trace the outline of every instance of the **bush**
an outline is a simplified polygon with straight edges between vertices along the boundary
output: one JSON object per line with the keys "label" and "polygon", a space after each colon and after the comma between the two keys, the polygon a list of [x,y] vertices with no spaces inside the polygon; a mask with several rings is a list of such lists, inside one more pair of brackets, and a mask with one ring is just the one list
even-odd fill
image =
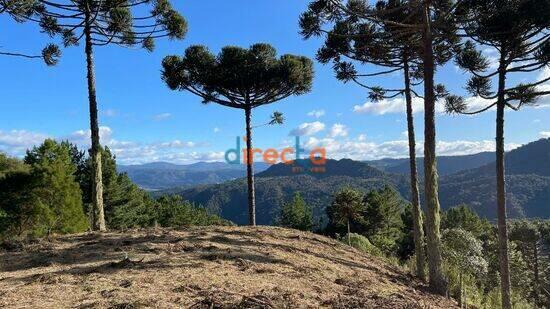
{"label": "bush", "polygon": [[200,226],[219,225],[229,225],[233,223],[223,219],[216,215],[211,214],[205,209],[182,199],[181,196],[175,195],[169,196],[161,196],[158,200],[146,199],[143,203],[127,204],[115,208],[112,214],[111,223],[111,227],[117,229],[122,229],[157,226],[166,227]]}
{"label": "bush", "polygon": [[[369,240],[369,239],[364,236],[354,233],[350,233],[350,238],[351,246],[361,251],[375,256],[382,257],[384,256],[379,248],[378,248],[372,244]],[[347,234],[346,236],[342,238],[342,242],[343,241],[347,243]]]}
{"label": "bush", "polygon": [[170,196],[164,196],[158,199],[155,206],[156,210],[156,219],[158,224],[163,227],[174,227],[189,226],[228,225],[228,221],[223,219],[216,215],[209,214],[207,210],[201,207],[197,207],[193,204],[182,199],[181,196],[175,195]]}

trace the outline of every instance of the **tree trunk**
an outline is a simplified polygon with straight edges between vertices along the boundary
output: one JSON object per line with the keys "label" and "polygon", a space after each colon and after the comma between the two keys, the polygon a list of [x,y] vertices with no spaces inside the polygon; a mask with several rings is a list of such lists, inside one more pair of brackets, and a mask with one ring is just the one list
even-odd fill
{"label": "tree trunk", "polygon": [[463,298],[464,308],[466,309],[468,308],[467,301],[467,291],[463,284],[462,283],[463,294]]}
{"label": "tree trunk", "polygon": [[98,117],[98,113],[96,97],[95,78],[92,41],[91,32],[91,24],[89,7],[85,13],[85,49],[87,64],[87,74],[89,101],[91,136],[91,147],[92,177],[91,182],[92,190],[92,208],[90,212],[91,218],[91,230],[106,231],[106,226],[104,214],[103,199],[102,170]]}
{"label": "tree trunk", "polygon": [[351,242],[350,227],[350,221],[348,217],[347,224],[347,237],[348,245],[351,246]]}
{"label": "tree trunk", "polygon": [[254,226],[256,225],[256,221],[255,210],[256,210],[255,203],[255,196],[254,175],[253,160],[252,141],[251,118],[251,107],[245,108],[246,126],[246,133],[247,155],[247,173],[248,195],[249,219],[249,225]]}
{"label": "tree trunk", "polygon": [[422,214],[420,204],[416,159],[414,122],[412,106],[412,101],[410,85],[409,66],[407,57],[405,55],[404,62],[405,94],[406,99],[407,119],[408,130],[409,150],[410,172],[411,192],[411,196],[413,215],[413,226],[416,261],[416,274],[423,282],[425,279],[425,261],[424,238],[424,234],[422,220]]}
{"label": "tree trunk", "polygon": [[424,163],[425,183],[425,196],[427,208],[427,220],[426,224],[427,230],[427,251],[429,274],[429,283],[431,288],[436,292],[442,295],[446,294],[447,284],[443,274],[442,267],[440,231],[440,206],[438,196],[438,179],[436,161],[435,105],[434,84],[434,63],[431,28],[429,11],[430,1],[424,0],[424,10],[423,14],[424,24],[424,28],[422,37],[423,45],[424,89],[425,121]]}
{"label": "tree trunk", "polygon": [[540,276],[539,275],[539,256],[538,249],[537,240],[535,240],[533,245],[534,265],[534,295],[535,303],[538,305],[540,303],[539,292],[540,281],[539,280]]}
{"label": "tree trunk", "polygon": [[496,127],[496,164],[497,186],[497,203],[499,255],[502,307],[504,309],[511,309],[511,287],[509,263],[508,248],[507,216],[506,211],[505,165],[504,134],[505,88],[505,80],[506,76],[505,54],[504,50],[501,50],[501,55],[498,79],[498,95],[497,104]]}
{"label": "tree trunk", "polygon": [[459,288],[460,290],[459,295],[459,299],[458,301],[460,308],[463,308],[464,304],[463,295],[463,280],[462,273],[459,273]]}

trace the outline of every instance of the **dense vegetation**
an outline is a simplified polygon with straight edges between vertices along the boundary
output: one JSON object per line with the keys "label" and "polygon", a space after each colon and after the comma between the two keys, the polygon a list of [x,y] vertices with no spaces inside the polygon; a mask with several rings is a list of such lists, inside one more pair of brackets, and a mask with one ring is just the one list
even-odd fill
{"label": "dense vegetation", "polygon": [[[379,256],[393,263],[406,264],[413,270],[416,264],[411,262],[415,260],[412,230],[412,216],[410,204],[405,201],[394,191],[389,188],[374,190],[364,194],[358,191],[345,188],[333,195],[333,202],[327,209],[329,220],[327,227],[319,231],[334,236],[362,251]],[[442,215],[442,238],[445,276],[449,281],[449,293],[461,303],[466,303],[481,308],[493,308],[500,307],[499,290],[499,267],[496,248],[497,242],[496,227],[487,220],[481,218],[467,205],[459,205],[448,209]],[[514,308],[529,308],[533,303],[540,307],[549,306],[550,298],[547,288],[550,278],[550,260],[548,254],[550,247],[550,221],[528,221],[523,220],[510,222],[510,244],[513,302]],[[355,204],[352,212],[347,205]],[[348,234],[348,218],[350,226]]]}
{"label": "dense vegetation", "polygon": [[[0,238],[5,238],[49,235],[53,233],[71,233],[87,231],[90,227],[89,214],[92,208],[90,158],[75,146],[67,142],[58,142],[47,139],[43,144],[28,151],[23,161],[0,154],[0,219]],[[229,222],[209,213],[203,208],[183,200],[178,196],[168,196],[154,200],[144,191],[131,182],[126,174],[117,172],[115,158],[107,147],[102,150],[103,187],[103,196],[107,218],[107,226],[111,229],[123,229],[154,226],[173,227],[191,225],[229,224]]]}
{"label": "dense vegetation", "polygon": [[[273,166],[264,172],[257,175],[256,180],[256,186],[257,220],[258,224],[273,224],[282,206],[283,202],[291,199],[296,191],[301,192],[301,196],[311,207],[316,221],[322,225],[326,225],[325,209],[330,202],[333,194],[342,187],[348,186],[365,191],[390,185],[403,193],[407,193],[408,185],[405,176],[385,174],[363,163],[346,159],[338,161],[334,160],[327,160],[326,173],[293,174],[290,166],[282,164]],[[246,196],[243,178],[223,183],[224,184],[200,186],[182,190],[177,189],[158,192],[154,194],[178,194],[187,199],[206,206],[213,211],[217,211],[221,216],[239,224],[247,223],[245,206]]]}
{"label": "dense vegetation", "polygon": [[277,222],[277,224],[284,227],[296,229],[306,231],[311,231],[313,228],[313,216],[311,208],[307,205],[299,192],[296,192],[293,198],[290,202],[284,203],[281,209],[280,217]]}
{"label": "dense vegetation", "polygon": [[[507,203],[509,217],[518,218],[549,218],[548,205],[550,205],[550,172],[546,163],[538,166],[534,162],[545,162],[550,154],[550,139],[540,139],[509,152],[506,156],[506,167],[507,181],[506,186],[508,199]],[[495,166],[494,162],[475,169],[462,171],[455,174],[442,177],[440,186],[442,204],[449,206],[466,203],[472,206],[479,215],[492,219],[496,217],[496,210],[494,206],[496,199],[496,192],[492,189],[496,184],[496,178],[494,174]]]}

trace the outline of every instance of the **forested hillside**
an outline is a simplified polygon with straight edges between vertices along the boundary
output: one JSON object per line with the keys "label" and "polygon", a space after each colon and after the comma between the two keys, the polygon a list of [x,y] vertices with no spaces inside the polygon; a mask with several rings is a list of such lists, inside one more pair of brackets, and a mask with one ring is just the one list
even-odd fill
{"label": "forested hillside", "polygon": [[[407,179],[401,175],[389,175],[360,162],[344,159],[339,161],[333,160],[327,160],[327,173],[305,173],[293,174],[291,166],[281,164],[275,165],[264,172],[257,175],[256,184],[257,218],[259,224],[273,224],[282,204],[290,199],[295,192],[301,192],[305,200],[312,206],[315,217],[322,221],[325,216],[325,208],[335,192],[343,187],[349,186],[366,191],[382,187],[386,184],[396,188],[403,193],[407,193]],[[223,184],[202,186],[181,190],[177,189],[160,192],[156,194],[177,193],[190,200],[203,205],[212,210],[218,211],[221,216],[238,224],[246,223],[247,214],[246,197],[247,192],[244,179],[237,179]]]}
{"label": "forested hillside", "polygon": [[[2,85],[0,123],[0,308],[17,308],[351,308],[456,308],[485,308],[520,309],[550,308],[550,82],[550,0],[320,0],[292,1],[50,0],[0,0],[0,76]],[[58,68],[43,71],[33,61]],[[117,162],[140,162],[144,165],[117,166]],[[145,51],[123,54],[123,48]],[[520,144],[543,138],[507,152]]]}
{"label": "forested hillside", "polygon": [[[447,175],[470,169],[477,168],[495,161],[495,154],[492,152],[482,152],[477,154],[456,156],[441,156],[437,158],[438,172],[440,176]],[[370,165],[390,173],[406,174],[407,176],[410,172],[409,161],[408,157],[401,159],[385,159],[369,161],[365,161]],[[424,159],[420,157],[416,159],[418,168],[421,171],[424,167]],[[421,172],[419,176],[423,176]]]}
{"label": "forested hillside", "polygon": [[[349,186],[366,192],[374,188],[379,188],[387,184],[395,188],[407,200],[409,196],[408,178],[404,175],[387,173],[373,167],[366,163],[344,159],[327,161],[324,173],[294,173],[291,165],[278,164],[257,175],[256,195],[258,208],[258,223],[263,224],[273,224],[283,202],[290,200],[295,191],[299,191],[307,203],[312,206],[315,218],[321,223],[326,220],[325,209],[334,192],[343,187]],[[550,214],[550,180],[548,166],[540,162],[549,162],[550,150],[550,139],[542,139],[507,153],[508,194],[509,214],[512,218],[533,217],[547,218]],[[480,167],[441,177],[440,190],[441,205],[445,209],[461,204],[470,205],[480,216],[492,219],[496,218],[494,162]],[[172,193],[180,194],[186,199],[199,203],[219,212],[221,216],[236,223],[246,223],[246,188],[244,179],[238,179],[221,184],[200,186],[192,188],[166,190],[157,194]],[[487,152],[474,157],[477,164],[488,158]],[[455,162],[468,162],[468,156],[458,158]],[[451,158],[446,162],[454,162]]]}
{"label": "forested hillside", "polygon": [[[511,217],[530,217],[549,218],[550,212],[550,139],[540,139],[509,152],[506,156],[506,163],[508,206],[508,212]],[[446,177],[442,177],[440,187],[442,205],[454,205],[462,203],[467,203],[481,216],[492,218],[496,217],[496,210],[494,206],[496,202],[496,195],[493,189],[496,185],[495,166],[494,162],[478,168],[457,173]]]}

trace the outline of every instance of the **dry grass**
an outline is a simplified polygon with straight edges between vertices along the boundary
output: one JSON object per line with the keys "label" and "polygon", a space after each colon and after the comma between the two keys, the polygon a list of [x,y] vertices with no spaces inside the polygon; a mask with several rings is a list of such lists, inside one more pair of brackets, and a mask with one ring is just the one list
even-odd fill
{"label": "dry grass", "polygon": [[271,227],[211,227],[180,230],[143,230],[127,233],[85,234],[52,238],[50,242],[40,242],[8,246],[0,250],[0,307],[15,308],[259,308],[449,308],[456,306],[452,301],[428,293],[425,286],[402,271],[379,260],[328,238],[313,234]]}

